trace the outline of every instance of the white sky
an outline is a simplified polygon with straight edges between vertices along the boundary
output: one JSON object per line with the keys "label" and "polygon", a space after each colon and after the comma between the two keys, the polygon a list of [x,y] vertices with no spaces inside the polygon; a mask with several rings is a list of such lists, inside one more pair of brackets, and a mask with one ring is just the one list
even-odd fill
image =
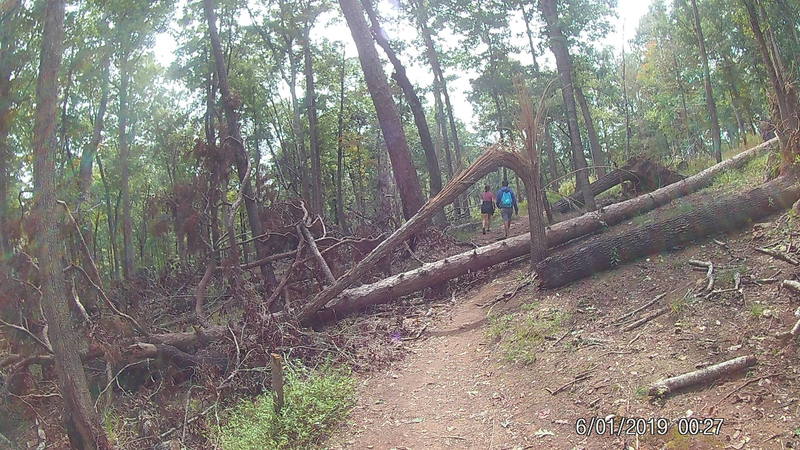
{"label": "white sky", "polygon": [[[612,31],[605,39],[598,42],[598,46],[612,46],[618,54],[624,40],[627,44],[635,35],[640,18],[647,12],[652,0],[618,0],[617,14],[618,18],[612,21]],[[456,68],[445,68],[445,75],[454,79],[449,81],[448,88],[456,115],[470,127],[474,129],[476,119],[471,105],[467,100],[467,95],[471,89],[470,82],[476,75]],[[317,26],[312,31],[312,40],[320,41],[324,38],[329,40],[343,43],[348,57],[357,57],[357,52],[349,31],[340,15],[338,9],[321,16]],[[406,64],[409,78],[418,86],[431,86],[433,78],[429,68],[423,65],[406,62],[419,59],[419,49],[410,47],[400,57]],[[417,32],[411,27],[393,20],[391,0],[378,0],[381,13],[385,18],[382,24],[390,39],[394,40]],[[175,60],[176,41],[168,32],[157,34],[153,48],[156,58],[162,65],[167,66]],[[524,34],[524,25],[520,17],[513,17],[510,21],[512,33],[512,43],[526,50],[517,58],[526,64],[530,64],[530,58],[527,54],[528,48],[527,38]],[[439,47],[445,51],[459,45],[457,36],[441,34],[435,37]],[[548,51],[538,59],[542,65],[554,66],[553,58]],[[240,18],[241,23],[250,23],[248,15],[245,11]],[[537,30],[534,25],[534,37]],[[432,96],[427,102],[433,102]],[[387,74],[391,70],[387,66]]]}

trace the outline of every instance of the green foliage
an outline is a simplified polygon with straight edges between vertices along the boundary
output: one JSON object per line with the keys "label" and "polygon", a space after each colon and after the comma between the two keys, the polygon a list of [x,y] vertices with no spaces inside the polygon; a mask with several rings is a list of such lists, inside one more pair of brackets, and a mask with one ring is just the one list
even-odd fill
{"label": "green foliage", "polygon": [[318,446],[322,438],[346,418],[354,404],[355,394],[355,381],[349,372],[343,369],[335,369],[327,365],[311,370],[298,364],[288,365],[285,374],[285,406],[278,415],[274,412],[272,393],[265,393],[252,400],[241,400],[224,414],[223,425],[218,429],[212,431],[213,438],[223,450],[310,448]]}
{"label": "green foliage", "polygon": [[767,306],[762,303],[756,301],[750,304],[749,309],[750,314],[755,318],[759,318],[763,317],[766,310],[767,310]]}
{"label": "green foliage", "polygon": [[538,304],[533,303],[523,308],[519,314],[508,314],[496,317],[490,318],[487,334],[492,339],[499,340],[499,345],[505,359],[524,364],[530,364],[536,361],[536,356],[544,339],[563,332],[563,325],[572,317],[569,313],[558,310],[551,310],[537,311]]}

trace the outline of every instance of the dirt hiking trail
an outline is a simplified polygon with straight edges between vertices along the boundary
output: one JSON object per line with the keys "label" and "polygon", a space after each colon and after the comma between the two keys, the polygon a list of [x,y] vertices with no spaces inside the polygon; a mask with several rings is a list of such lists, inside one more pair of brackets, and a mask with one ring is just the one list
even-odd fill
{"label": "dirt hiking trail", "polygon": [[[798,277],[798,268],[753,250],[787,233],[785,217],[748,229],[637,261],[554,290],[540,290],[526,282],[526,263],[502,264],[474,280],[450,284],[452,298],[422,304],[419,314],[399,318],[411,332],[402,338],[409,354],[387,367],[359,376],[357,404],[347,424],[326,443],[329,449],[525,449],[548,448],[585,449],[632,448],[637,449],[800,448],[800,372],[796,366],[798,343],[781,341],[774,334],[792,327],[800,298],[768,280]],[[670,396],[664,401],[647,397],[647,387],[658,380],[747,354],[758,357],[757,367]],[[668,418],[673,425],[665,435],[577,435],[576,419],[609,416],[640,418]],[[719,433],[690,436],[677,433],[676,420],[688,417],[725,419]],[[632,317],[637,318],[666,305],[670,311],[630,331],[614,320],[664,294],[659,303]],[[717,286],[723,293],[712,296],[696,294],[706,283],[705,272],[691,270],[688,260],[713,260],[718,272]],[[496,241],[501,234],[495,226],[490,234],[474,236],[474,241]],[[736,274],[747,281],[739,292],[732,288]],[[511,234],[524,232],[520,219]],[[623,233],[634,221],[612,232]]]}

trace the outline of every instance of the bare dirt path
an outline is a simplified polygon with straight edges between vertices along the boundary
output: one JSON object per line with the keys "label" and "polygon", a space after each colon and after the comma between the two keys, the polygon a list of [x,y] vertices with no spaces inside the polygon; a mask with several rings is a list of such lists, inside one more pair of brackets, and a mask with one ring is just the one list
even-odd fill
{"label": "bare dirt path", "polygon": [[480,287],[478,292],[458,303],[449,319],[428,328],[430,337],[411,346],[412,355],[389,369],[364,380],[359,393],[359,402],[354,412],[351,425],[340,437],[339,445],[346,448],[374,448],[378,449],[403,448],[508,448],[525,443],[517,428],[508,428],[508,421],[513,418],[513,412],[509,410],[508,389],[497,376],[490,344],[485,337],[486,309],[479,306],[502,294],[503,279]]}
{"label": "bare dirt path", "polygon": [[[485,449],[518,449],[551,447],[555,443],[578,443],[583,440],[571,432],[573,422],[565,419],[560,420],[551,412],[555,406],[542,403],[536,398],[544,392],[543,385],[532,378],[532,374],[515,364],[504,361],[497,351],[496,344],[487,334],[487,314],[496,315],[519,307],[519,300],[490,304],[508,290],[513,290],[524,274],[523,268],[518,268],[472,291],[463,292],[455,301],[449,315],[428,326],[424,338],[411,344],[409,355],[386,370],[374,373],[363,379],[359,388],[358,403],[349,424],[328,443],[333,448],[364,449],[438,449],[452,448]],[[570,405],[565,405],[559,413],[580,414]],[[533,296],[525,296],[525,301],[533,301]],[[562,430],[553,429],[554,423]]]}

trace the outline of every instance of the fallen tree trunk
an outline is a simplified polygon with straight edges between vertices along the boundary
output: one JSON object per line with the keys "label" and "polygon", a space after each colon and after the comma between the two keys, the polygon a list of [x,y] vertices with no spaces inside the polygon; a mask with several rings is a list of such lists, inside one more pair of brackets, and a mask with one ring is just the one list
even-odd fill
{"label": "fallen tree trunk", "polygon": [[432,216],[445,206],[451,203],[460,195],[483,177],[500,167],[508,167],[520,176],[524,181],[527,177],[528,165],[518,153],[511,151],[506,151],[497,146],[492,146],[483,153],[465,170],[460,173],[447,184],[444,189],[433,198],[427,201],[419,211],[382,242],[369,254],[335,282],[311,298],[301,311],[298,318],[301,322],[306,322],[312,318],[317,311],[374,268],[378,262],[424,227]]}
{"label": "fallen tree trunk", "polygon": [[650,388],[649,395],[654,396],[666,396],[678,390],[691,386],[711,381],[731,373],[738,371],[756,364],[757,360],[755,356],[743,356],[678,376],[662,380],[656,383]]}
{"label": "fallen tree trunk", "polygon": [[[336,292],[328,301],[341,294],[317,319],[326,320],[371,305],[388,302],[395,298],[437,285],[449,279],[505,261],[526,255],[529,250],[530,236],[526,233],[500,242],[468,251],[374,283]],[[548,247],[555,247],[575,238],[597,231],[668,203],[674,199],[694,192],[710,184],[715,176],[724,171],[740,167],[750,160],[775,148],[777,140],[773,139],[695,175],[645,195],[621,202],[567,221],[558,223],[545,229]],[[347,286],[353,282],[343,283],[343,277],[329,290],[334,291],[333,287],[343,284]]]}
{"label": "fallen tree trunk", "polygon": [[[635,192],[648,192],[683,180],[685,177],[661,165],[643,157],[636,157],[630,159],[625,165],[601,177],[590,184],[592,195],[596,196],[623,182],[629,181],[633,183]],[[582,195],[579,191],[566,198],[559,200],[552,207],[563,213],[570,211],[576,206],[582,206]]]}
{"label": "fallen tree trunk", "polygon": [[784,176],[744,193],[725,196],[700,206],[688,212],[614,236],[597,236],[575,247],[541,261],[536,268],[542,287],[557,287],[643,256],[656,253],[692,240],[705,237],[711,234],[739,229],[749,222],[790,207],[800,196],[800,185],[797,178]]}

